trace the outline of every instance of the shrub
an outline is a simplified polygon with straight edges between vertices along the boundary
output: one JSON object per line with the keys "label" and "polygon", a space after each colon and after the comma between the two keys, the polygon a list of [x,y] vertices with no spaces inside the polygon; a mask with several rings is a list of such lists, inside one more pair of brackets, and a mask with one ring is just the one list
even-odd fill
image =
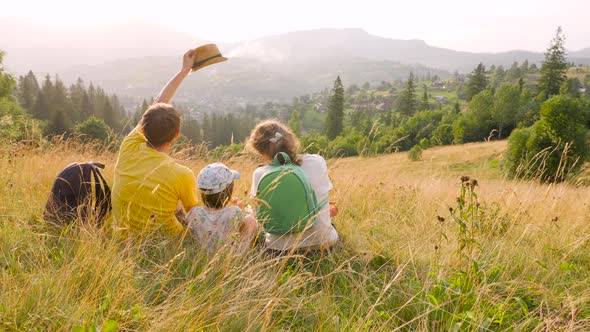
{"label": "shrub", "polygon": [[462,115],[454,121],[452,125],[453,141],[454,144],[463,144],[464,142],[465,128],[465,119]]}
{"label": "shrub", "polygon": [[574,173],[579,169],[588,156],[588,149],[586,141],[588,131],[585,125],[586,118],[583,112],[583,106],[581,100],[565,96],[555,96],[544,103],[541,108],[541,119],[528,129],[515,131],[509,138],[509,146],[506,154],[504,167],[509,177],[537,178],[545,182],[560,182],[565,180],[569,174]]}
{"label": "shrub", "polygon": [[339,157],[343,157],[354,156],[358,155],[358,150],[359,146],[356,145],[360,143],[360,137],[354,136],[339,136],[329,143],[328,151],[328,155],[331,157],[335,156]]}
{"label": "shrub", "polygon": [[422,159],[422,154],[423,150],[419,143],[409,150],[408,157],[413,161],[418,161]]}
{"label": "shrub", "polygon": [[424,149],[426,149],[431,146],[430,141],[430,140],[426,138],[422,138],[419,143],[420,146]]}
{"label": "shrub", "polygon": [[432,136],[431,141],[436,145],[448,145],[453,143],[454,136],[453,135],[453,129],[452,125],[448,124],[441,124],[436,128],[432,134]]}
{"label": "shrub", "polygon": [[315,154],[325,154],[328,148],[328,141],[327,137],[322,135],[316,134],[307,134],[301,138],[301,145],[303,152]]}
{"label": "shrub", "polygon": [[41,134],[41,129],[38,121],[31,119],[29,115],[15,102],[7,98],[0,98],[0,139],[6,139],[10,141],[20,141],[26,139],[30,139],[37,134]]}
{"label": "shrub", "polygon": [[102,120],[95,117],[91,117],[83,122],[79,123],[75,126],[75,132],[81,135],[81,139],[85,141],[92,141],[97,140],[103,142],[107,142],[107,141],[111,135],[111,130],[107,124]]}
{"label": "shrub", "polygon": [[227,160],[240,155],[244,153],[244,147],[245,149],[243,142],[238,144],[234,144],[225,146],[219,146],[211,151],[209,156],[211,160]]}
{"label": "shrub", "polygon": [[531,127],[527,128],[522,128],[514,130],[509,137],[508,142],[508,148],[504,156],[503,167],[508,177],[516,177],[516,173],[522,172],[522,161],[527,160],[527,152],[526,145],[531,135],[532,129]]}
{"label": "shrub", "polygon": [[422,156],[422,152],[430,146],[430,141],[426,138],[424,138],[420,140],[420,142],[410,149],[408,154],[409,158],[413,161],[416,161],[421,160]]}

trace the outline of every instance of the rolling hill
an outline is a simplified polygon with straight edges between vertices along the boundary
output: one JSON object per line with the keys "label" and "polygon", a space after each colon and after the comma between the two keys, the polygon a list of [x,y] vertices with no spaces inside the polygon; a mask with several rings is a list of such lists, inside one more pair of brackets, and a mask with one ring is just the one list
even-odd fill
{"label": "rolling hill", "polygon": [[[340,75],[346,85],[354,83],[389,81],[406,78],[411,70],[418,76],[429,73],[447,78],[453,71],[468,72],[479,63],[509,66],[515,61],[541,62],[543,53],[516,51],[500,53],[471,53],[430,46],[423,40],[401,40],[374,36],[361,29],[320,29],[292,32],[245,42],[218,45],[231,60],[226,63],[205,69],[190,78],[180,91],[178,100],[207,108],[209,104],[221,107],[249,102],[257,103],[273,100],[288,100],[292,97],[330,87],[336,75]],[[14,19],[1,19],[0,31],[19,31],[19,34],[0,34],[0,48],[7,52],[6,67],[17,75],[31,69],[39,74],[56,73],[67,82],[72,82],[79,77],[99,84],[112,92],[138,99],[155,95],[179,66],[179,56],[186,49],[207,41],[149,23],[133,21],[105,26],[88,27],[76,30],[52,27]],[[590,48],[570,53],[569,61],[590,64]]]}

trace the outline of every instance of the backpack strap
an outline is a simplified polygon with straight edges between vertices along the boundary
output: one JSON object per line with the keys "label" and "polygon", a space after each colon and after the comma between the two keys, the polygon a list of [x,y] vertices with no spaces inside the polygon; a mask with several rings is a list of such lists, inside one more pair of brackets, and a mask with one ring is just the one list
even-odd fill
{"label": "backpack strap", "polygon": [[[106,166],[102,163],[96,162],[91,162],[91,164],[101,169],[104,169],[105,167]],[[99,173],[100,175],[100,172]]]}
{"label": "backpack strap", "polygon": [[278,152],[274,157],[272,161],[269,165],[274,166],[279,166],[283,164],[279,160],[279,156],[281,156],[283,158],[284,162],[284,164],[291,164],[293,163],[291,159],[287,153],[283,152]]}
{"label": "backpack strap", "polygon": [[317,198],[315,191],[311,186],[311,184],[308,180],[307,183],[303,183],[307,193],[308,193],[308,197],[307,198],[308,202],[308,206],[315,206],[315,210],[314,208],[311,212],[310,210],[310,216],[313,216],[313,220],[312,223],[315,223],[317,220],[319,212],[328,204],[328,200],[325,200],[321,202],[318,201]]}
{"label": "backpack strap", "polygon": [[99,214],[98,217],[98,222],[100,223],[104,217],[111,209],[111,192],[107,182],[106,181],[98,168],[104,168],[104,165],[99,163],[92,163],[92,174],[94,178],[95,188],[96,202]]}

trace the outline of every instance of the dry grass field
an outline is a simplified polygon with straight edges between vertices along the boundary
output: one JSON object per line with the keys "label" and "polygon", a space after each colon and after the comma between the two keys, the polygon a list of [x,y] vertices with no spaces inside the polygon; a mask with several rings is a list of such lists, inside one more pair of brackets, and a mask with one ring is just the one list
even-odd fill
{"label": "dry grass field", "polygon": [[[40,217],[53,179],[59,170],[73,161],[100,161],[106,163],[105,178],[111,180],[116,155],[64,143],[36,149],[17,145],[0,146],[0,330],[112,331],[117,330],[191,331],[210,330],[237,331],[251,330],[360,331],[433,331],[440,330],[493,331],[590,331],[590,187],[565,183],[553,185],[505,180],[500,167],[506,141],[433,148],[424,151],[422,161],[412,162],[405,153],[367,158],[332,159],[328,162],[341,215],[333,220],[344,241],[332,254],[270,258],[256,248],[241,256],[228,248],[212,257],[205,257],[188,234],[185,239],[155,239],[141,243],[120,242],[112,236],[108,225],[102,228],[76,224],[61,229],[44,224]],[[243,173],[235,194],[245,197],[256,162],[243,155],[224,162]],[[207,162],[185,151],[175,156],[197,173]],[[477,186],[470,180],[461,184],[463,174],[477,180]]]}

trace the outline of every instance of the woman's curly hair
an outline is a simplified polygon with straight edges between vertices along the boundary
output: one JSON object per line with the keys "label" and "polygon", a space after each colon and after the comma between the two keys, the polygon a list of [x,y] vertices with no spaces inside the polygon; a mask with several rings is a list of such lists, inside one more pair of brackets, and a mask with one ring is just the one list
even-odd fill
{"label": "woman's curly hair", "polygon": [[292,132],[290,128],[283,124],[279,120],[271,119],[260,122],[252,131],[246,143],[246,146],[269,158],[274,158],[277,153],[282,152],[286,153],[294,163],[299,164],[300,143],[296,135]]}

